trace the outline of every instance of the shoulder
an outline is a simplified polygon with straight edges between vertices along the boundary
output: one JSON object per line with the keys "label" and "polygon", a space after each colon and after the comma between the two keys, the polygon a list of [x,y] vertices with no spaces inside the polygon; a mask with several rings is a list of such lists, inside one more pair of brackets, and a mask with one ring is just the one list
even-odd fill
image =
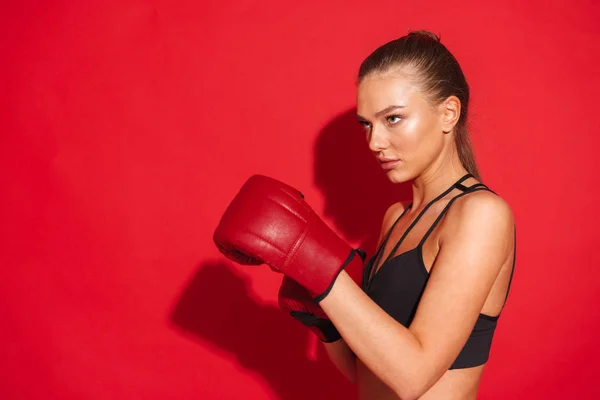
{"label": "shoulder", "polygon": [[498,195],[488,191],[483,190],[470,193],[456,199],[448,211],[444,223],[444,228],[442,231],[441,240],[449,241],[460,237],[464,239],[467,237],[475,241],[484,241],[488,240],[505,242],[512,238],[514,227],[514,218],[512,210],[508,202]]}
{"label": "shoulder", "polygon": [[466,194],[456,199],[455,203],[450,209],[448,214],[460,219],[475,219],[483,217],[487,219],[502,220],[512,222],[514,219],[511,207],[508,202],[498,195],[486,190],[481,190]]}
{"label": "shoulder", "polygon": [[401,202],[396,202],[389,206],[385,212],[383,218],[378,242],[378,246],[385,235],[391,228],[394,223],[400,216],[405,210],[409,203]]}
{"label": "shoulder", "polygon": [[397,202],[389,206],[385,213],[383,218],[382,225],[383,230],[389,229],[393,224],[400,216],[404,212],[408,206],[408,202]]}
{"label": "shoulder", "polygon": [[390,219],[395,219],[400,216],[401,213],[405,210],[408,205],[408,203],[404,202],[396,202],[389,206],[385,212],[383,220],[384,222]]}

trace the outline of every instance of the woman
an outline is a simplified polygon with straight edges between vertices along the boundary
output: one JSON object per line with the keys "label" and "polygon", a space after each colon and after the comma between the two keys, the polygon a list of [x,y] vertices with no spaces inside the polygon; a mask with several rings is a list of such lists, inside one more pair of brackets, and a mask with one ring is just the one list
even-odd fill
{"label": "woman", "polygon": [[413,198],[409,204],[393,203],[385,213],[377,252],[364,267],[360,256],[319,219],[297,190],[271,178],[255,175],[248,180],[225,212],[214,235],[215,243],[226,256],[242,264],[256,265],[264,263],[285,275],[279,294],[280,307],[311,328],[323,342],[331,360],[349,379],[356,382],[361,399],[423,399],[466,400],[475,398],[484,367],[488,357],[497,320],[508,294],[515,258],[515,231],[512,213],[506,202],[481,183],[465,127],[469,96],[467,83],[457,62],[434,34],[418,31],[386,44],[371,54],[360,67],[357,100],[358,121],[364,126],[369,146],[392,182],[412,182]]}
{"label": "woman", "polygon": [[360,66],[357,99],[357,117],[365,129],[369,147],[392,182],[412,182],[413,196],[411,204],[392,204],[384,215],[378,251],[367,263],[361,289],[345,272],[341,273],[326,298],[319,304],[344,339],[324,344],[331,360],[350,379],[357,382],[361,399],[475,399],[492,341],[495,326],[508,294],[515,260],[515,228],[511,209],[505,201],[481,183],[466,129],[469,89],[458,62],[434,34],[419,30],[384,45],[373,52]]}

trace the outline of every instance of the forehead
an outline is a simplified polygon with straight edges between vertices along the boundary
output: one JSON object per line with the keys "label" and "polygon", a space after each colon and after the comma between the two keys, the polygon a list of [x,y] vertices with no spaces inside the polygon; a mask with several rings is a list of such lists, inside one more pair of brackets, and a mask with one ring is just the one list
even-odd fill
{"label": "forehead", "polygon": [[407,75],[397,72],[391,72],[387,73],[374,73],[367,76],[359,83],[357,90],[357,110],[359,114],[367,117],[391,105],[398,105],[410,107],[418,106],[422,105],[424,99],[413,81],[411,81]]}

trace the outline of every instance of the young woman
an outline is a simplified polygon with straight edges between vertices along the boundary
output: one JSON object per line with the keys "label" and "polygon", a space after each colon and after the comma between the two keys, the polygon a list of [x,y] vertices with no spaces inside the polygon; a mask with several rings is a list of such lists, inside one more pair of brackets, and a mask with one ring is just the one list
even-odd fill
{"label": "young woman", "polygon": [[434,34],[420,30],[386,44],[370,54],[360,67],[357,98],[357,117],[365,129],[368,146],[392,182],[412,182],[413,195],[410,204],[393,203],[384,215],[378,250],[364,266],[360,256],[319,219],[297,190],[271,178],[255,175],[248,180],[225,212],[214,235],[215,243],[224,254],[239,263],[254,265],[265,263],[285,276],[278,296],[281,307],[313,330],[323,342],[331,360],[349,379],[357,383],[360,399],[474,400],[488,358],[496,325],[508,294],[515,260],[515,228],[511,209],[505,201],[481,182],[466,130],[469,89],[458,62]]}
{"label": "young woman", "polygon": [[331,359],[343,373],[358,384],[361,399],[475,399],[485,364],[488,359],[495,327],[509,291],[515,259],[515,228],[511,209],[503,199],[481,183],[466,128],[469,99],[469,88],[458,62],[434,34],[420,30],[386,44],[370,54],[360,67],[357,100],[357,119],[364,126],[369,147],[392,182],[412,182],[412,203],[391,205],[384,217],[378,251],[367,263],[361,289],[343,271],[320,305],[344,339],[325,345]]}

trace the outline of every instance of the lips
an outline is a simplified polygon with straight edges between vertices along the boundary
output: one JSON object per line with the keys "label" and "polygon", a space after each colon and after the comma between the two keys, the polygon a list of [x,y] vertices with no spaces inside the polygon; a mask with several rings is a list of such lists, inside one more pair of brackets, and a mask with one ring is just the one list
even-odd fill
{"label": "lips", "polygon": [[387,158],[379,158],[378,160],[385,171],[388,171],[396,167],[400,162],[401,161],[397,159]]}

